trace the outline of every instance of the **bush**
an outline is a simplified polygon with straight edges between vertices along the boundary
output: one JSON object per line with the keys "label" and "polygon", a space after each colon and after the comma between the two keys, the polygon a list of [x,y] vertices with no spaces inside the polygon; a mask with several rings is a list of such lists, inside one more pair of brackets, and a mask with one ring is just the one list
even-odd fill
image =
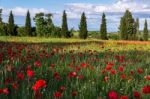
{"label": "bush", "polygon": [[27,33],[25,31],[25,27],[19,27],[18,29],[17,27],[18,36],[27,36]]}

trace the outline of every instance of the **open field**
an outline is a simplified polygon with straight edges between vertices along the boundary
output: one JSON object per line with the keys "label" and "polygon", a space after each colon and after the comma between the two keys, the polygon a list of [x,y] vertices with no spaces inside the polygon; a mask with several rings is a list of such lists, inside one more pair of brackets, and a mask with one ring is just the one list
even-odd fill
{"label": "open field", "polygon": [[150,95],[150,42],[130,41],[104,41],[96,39],[89,39],[85,40],[77,39],[51,38],[18,37],[0,37],[0,95],[0,99],[64,99],[149,99]]}

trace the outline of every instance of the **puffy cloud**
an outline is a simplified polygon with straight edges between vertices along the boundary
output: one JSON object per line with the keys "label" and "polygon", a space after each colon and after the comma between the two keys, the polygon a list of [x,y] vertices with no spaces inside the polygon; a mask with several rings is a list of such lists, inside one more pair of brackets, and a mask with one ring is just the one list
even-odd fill
{"label": "puffy cloud", "polygon": [[20,7],[10,8],[6,8],[0,7],[3,9],[3,13],[4,15],[8,15],[11,10],[12,10],[15,15],[20,16],[25,16],[28,10],[30,11],[31,16],[33,16],[37,13],[42,12],[46,13],[50,12],[46,9],[42,8],[28,8]]}

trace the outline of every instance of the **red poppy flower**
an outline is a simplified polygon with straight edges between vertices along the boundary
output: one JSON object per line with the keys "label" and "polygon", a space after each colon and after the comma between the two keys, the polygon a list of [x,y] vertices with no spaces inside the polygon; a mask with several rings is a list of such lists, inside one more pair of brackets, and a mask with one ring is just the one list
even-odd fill
{"label": "red poppy flower", "polygon": [[81,73],[79,76],[78,74],[78,79],[81,80],[82,80],[83,76]]}
{"label": "red poppy flower", "polygon": [[34,71],[30,70],[27,70],[27,73],[28,77],[33,77],[34,75]]}
{"label": "red poppy flower", "polygon": [[140,98],[141,97],[139,92],[135,91],[134,94],[135,99],[136,98]]}
{"label": "red poppy flower", "polygon": [[71,94],[73,97],[77,96],[78,92],[77,94],[77,91],[72,91]]}
{"label": "red poppy flower", "polygon": [[71,72],[68,74],[68,78],[72,78],[76,77],[77,73],[75,72]]}
{"label": "red poppy flower", "polygon": [[55,64],[51,64],[50,67],[53,68],[55,67]]}
{"label": "red poppy flower", "polygon": [[43,88],[47,86],[46,83],[46,81],[44,80],[40,80],[36,81],[35,85],[31,88],[35,91],[36,91],[41,88]]}
{"label": "red poppy flower", "polygon": [[117,72],[117,71],[112,69],[110,72],[112,74],[116,74]]}
{"label": "red poppy flower", "polygon": [[104,79],[104,81],[108,81],[108,76],[105,76]]}
{"label": "red poppy flower", "polygon": [[40,61],[38,60],[34,62],[34,66],[41,67],[42,66]]}
{"label": "red poppy flower", "polygon": [[42,97],[42,93],[38,92],[40,91],[35,91],[34,96],[37,98],[35,99],[40,99]]}
{"label": "red poppy flower", "polygon": [[55,72],[54,75],[54,77],[56,80],[60,80],[61,78],[59,73],[57,72]]}
{"label": "red poppy flower", "polygon": [[63,95],[59,92],[55,92],[54,95],[54,97],[59,98]]}
{"label": "red poppy flower", "polygon": [[15,83],[13,83],[12,86],[14,89],[17,89],[17,84]]}
{"label": "red poppy flower", "polygon": [[150,86],[148,84],[146,87],[145,85],[142,89],[142,92],[145,94],[150,94]]}
{"label": "red poppy flower", "polygon": [[20,73],[17,73],[17,76],[19,80],[23,80],[24,78],[24,74]]}
{"label": "red poppy flower", "polygon": [[124,71],[124,67],[123,66],[119,66],[119,68],[118,68],[120,72],[123,72]]}
{"label": "red poppy flower", "polygon": [[77,66],[75,67],[77,72],[81,70],[81,68]]}
{"label": "red poppy flower", "polygon": [[0,89],[0,94],[4,93],[3,92],[3,89]]}
{"label": "red poppy flower", "polygon": [[108,94],[108,98],[111,99],[118,99],[118,95],[117,92],[114,91],[110,91]]}
{"label": "red poppy flower", "polygon": [[127,78],[126,77],[126,74],[122,74],[120,77],[123,79]]}
{"label": "red poppy flower", "polygon": [[130,72],[131,75],[134,75],[134,71],[132,69]]}
{"label": "red poppy flower", "polygon": [[105,69],[108,71],[111,70],[112,66],[111,65],[107,65]]}
{"label": "red poppy flower", "polygon": [[143,72],[144,71],[140,68],[137,69],[139,70],[137,70],[139,74],[142,74]]}
{"label": "red poppy flower", "polygon": [[128,96],[121,96],[120,99],[128,99]]}
{"label": "red poppy flower", "polygon": [[150,80],[150,75],[143,77],[147,80]]}
{"label": "red poppy flower", "polygon": [[85,63],[81,63],[80,66],[83,67],[87,67],[87,64]]}
{"label": "red poppy flower", "polygon": [[9,92],[8,88],[4,88],[3,91],[3,93],[8,95],[9,93]]}
{"label": "red poppy flower", "polygon": [[63,87],[62,85],[60,88],[60,91],[64,91],[65,89],[64,85]]}

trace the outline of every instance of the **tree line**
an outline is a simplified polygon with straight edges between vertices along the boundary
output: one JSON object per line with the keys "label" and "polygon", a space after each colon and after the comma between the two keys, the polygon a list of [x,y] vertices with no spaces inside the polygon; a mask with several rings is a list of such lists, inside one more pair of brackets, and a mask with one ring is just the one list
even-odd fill
{"label": "tree line", "polygon": [[[36,14],[34,18],[33,19],[35,23],[35,27],[32,27],[31,20],[30,12],[28,10],[27,12],[24,26],[19,26],[15,24],[13,12],[11,10],[10,12],[8,20],[8,22],[6,23],[2,21],[2,9],[0,9],[0,35],[3,36],[30,36],[49,37],[60,37],[69,38],[73,36],[73,29],[68,30],[67,15],[67,14],[65,10],[63,12],[62,19],[62,23],[61,27],[55,26],[52,20],[53,15],[50,13],[46,14],[41,12]],[[126,11],[122,17],[121,17],[119,29],[119,35],[118,35],[121,40],[143,40],[147,41],[149,36],[148,31],[148,26],[146,18],[145,21],[143,32],[142,35],[139,29],[139,19],[134,19],[131,12],[128,10],[126,10]],[[87,22],[85,13],[83,12],[81,16],[79,27],[79,37],[83,39],[86,39],[88,36]],[[106,40],[108,39],[107,32],[107,27],[106,16],[104,12],[102,15],[102,20],[100,26],[99,34],[101,39]]]}

